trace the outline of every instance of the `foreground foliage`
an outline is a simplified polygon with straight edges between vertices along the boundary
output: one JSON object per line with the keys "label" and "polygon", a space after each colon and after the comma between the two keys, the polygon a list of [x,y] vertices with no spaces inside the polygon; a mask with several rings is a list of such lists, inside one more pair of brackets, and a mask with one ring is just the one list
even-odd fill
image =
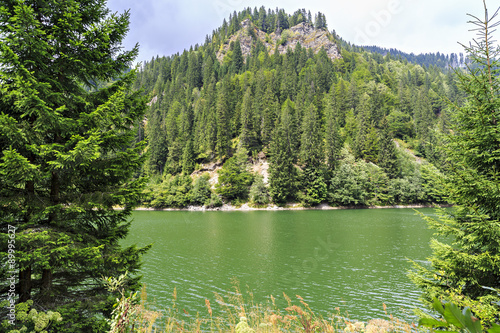
{"label": "foreground foliage", "polygon": [[418,273],[412,275],[413,279],[424,291],[428,302],[435,298],[449,300],[461,307],[468,307],[486,328],[500,321],[500,166],[500,133],[499,129],[500,109],[500,47],[496,46],[492,38],[493,29],[500,24],[494,22],[498,12],[489,18],[485,5],[485,20],[473,16],[479,38],[465,48],[472,62],[465,73],[457,72],[460,87],[466,94],[466,100],[463,106],[454,105],[452,130],[447,137],[446,151],[449,173],[442,184],[457,207],[451,211],[442,211],[439,219],[426,218],[439,234],[446,237],[447,243],[433,239],[431,245],[434,253],[430,259],[432,267],[417,265]]}
{"label": "foreground foliage", "polygon": [[436,327],[441,330],[458,329],[458,330],[473,333],[480,333],[486,331],[489,333],[496,333],[500,332],[500,325],[493,324],[491,328],[485,330],[479,319],[474,317],[469,307],[466,307],[462,310],[455,304],[451,302],[447,302],[443,304],[438,299],[434,299],[432,306],[434,310],[438,312],[442,317],[442,321],[431,317],[420,318],[419,325],[432,328]]}
{"label": "foreground foliage", "polygon": [[[251,291],[245,295],[241,293],[238,283],[234,281],[234,291],[225,296],[214,293],[216,304],[212,304],[209,299],[205,299],[206,314],[191,315],[181,308],[177,299],[177,293],[175,288],[172,297],[172,306],[158,311],[147,299],[146,289],[144,285],[140,294],[122,295],[115,306],[111,323],[112,329],[109,333],[156,332],[229,332],[238,333],[265,332],[269,333],[286,332],[409,332],[428,331],[419,329],[415,324],[410,324],[386,314],[388,319],[374,319],[366,323],[352,320],[346,315],[341,315],[339,307],[327,318],[317,315],[298,294],[295,302],[284,293],[283,297],[288,305],[282,310],[272,295],[266,303],[255,303]],[[105,280],[111,290],[120,286],[120,279],[109,278]]]}
{"label": "foreground foliage", "polygon": [[[136,126],[143,118],[146,105],[140,94],[129,91],[136,74],[128,68],[138,52],[138,47],[122,52],[120,45],[128,30],[129,12],[120,15],[110,13],[104,0],[80,1],[33,1],[7,0],[0,4],[0,145],[2,152],[0,156],[0,261],[7,264],[7,250],[15,251],[13,266],[2,264],[0,270],[0,294],[5,297],[11,272],[18,270],[15,294],[19,296],[18,302],[32,301],[33,309],[56,310],[61,313],[63,319],[53,324],[52,332],[93,332],[105,330],[107,326],[104,317],[111,312],[113,297],[99,281],[104,274],[118,275],[126,271],[137,272],[140,256],[146,250],[134,247],[122,248],[118,242],[127,235],[131,210],[137,202],[145,180],[134,177],[144,161],[144,145],[136,140]],[[15,229],[14,247],[7,233]],[[137,285],[137,277],[128,281],[127,288]],[[96,82],[110,82],[103,86]],[[115,210],[118,205],[124,210]],[[0,314],[5,317],[3,307]]]}

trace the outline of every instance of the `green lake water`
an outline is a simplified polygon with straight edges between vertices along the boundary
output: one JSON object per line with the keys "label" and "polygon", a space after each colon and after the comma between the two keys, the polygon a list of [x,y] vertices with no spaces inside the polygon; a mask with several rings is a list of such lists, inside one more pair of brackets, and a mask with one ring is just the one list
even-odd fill
{"label": "green lake water", "polygon": [[[136,244],[142,246],[153,243],[152,249],[145,255],[142,272],[150,300],[155,298],[158,308],[171,306],[174,286],[177,290],[178,306],[194,316],[198,312],[205,317],[205,298],[216,304],[214,292],[224,295],[234,290],[232,280],[238,281],[246,298],[248,290],[252,291],[255,302],[266,302],[269,295],[273,295],[282,309],[286,306],[282,292],[296,300],[295,295],[300,295],[315,312],[326,317],[338,307],[342,313],[348,312],[351,319],[367,321],[372,318],[385,318],[383,303],[387,305],[387,312],[401,318],[412,316],[412,309],[419,305],[420,292],[405,275],[411,266],[407,259],[424,262],[431,252],[428,245],[433,233],[412,209],[363,209],[357,210],[256,211],[240,212],[134,211],[132,227],[124,245]],[[420,209],[426,214],[433,214],[433,209]]]}

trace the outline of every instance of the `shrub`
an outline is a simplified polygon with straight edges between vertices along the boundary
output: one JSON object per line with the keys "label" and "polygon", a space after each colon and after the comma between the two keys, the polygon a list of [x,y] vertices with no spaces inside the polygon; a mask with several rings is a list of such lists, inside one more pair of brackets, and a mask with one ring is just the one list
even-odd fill
{"label": "shrub", "polygon": [[150,200],[148,206],[155,208],[163,208],[170,207],[181,208],[187,206],[190,201],[190,197],[189,193],[192,186],[192,180],[190,176],[181,174],[174,176],[170,175],[166,175],[162,183],[154,187],[151,190],[143,192],[149,196],[148,200]]}
{"label": "shrub", "polygon": [[191,204],[198,205],[204,205],[206,201],[210,199],[212,193],[210,188],[209,177],[208,173],[206,173],[201,176],[195,179],[193,187],[190,193],[190,200]]}
{"label": "shrub", "polygon": [[213,208],[220,207],[224,204],[223,203],[221,199],[217,194],[213,193],[212,193],[209,199],[208,198],[204,205],[208,207],[209,208]]}
{"label": "shrub", "polygon": [[243,199],[247,197],[250,185],[253,179],[252,175],[239,164],[234,156],[226,161],[222,169],[218,171],[219,176],[215,191],[225,199],[229,200],[233,200],[238,198]]}
{"label": "shrub", "polygon": [[[15,305],[15,321],[16,325],[14,326],[6,320],[2,324],[3,329],[6,329],[8,333],[35,332],[47,332],[47,329],[52,326],[52,324],[63,321],[60,313],[51,311],[44,312],[38,311],[33,307],[33,300],[29,300],[26,302],[19,303]],[[3,307],[5,304],[2,304]]]}
{"label": "shrub", "polygon": [[254,181],[250,189],[250,198],[251,202],[260,205],[264,205],[269,203],[269,194],[267,188],[264,183],[263,178],[263,177],[259,175],[257,176],[256,176]]}

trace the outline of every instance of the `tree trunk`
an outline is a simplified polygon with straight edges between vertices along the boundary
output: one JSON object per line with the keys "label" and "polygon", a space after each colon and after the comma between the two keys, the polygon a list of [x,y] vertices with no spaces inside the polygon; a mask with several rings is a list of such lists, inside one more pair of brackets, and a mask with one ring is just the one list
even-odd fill
{"label": "tree trunk", "polygon": [[[32,287],[31,274],[32,273],[31,266],[29,266],[19,271],[19,282],[18,286],[19,302],[25,302],[31,298],[31,291]],[[28,195],[28,200],[32,200],[34,196],[34,181],[27,181],[25,185],[25,189]],[[27,210],[24,218],[25,222],[29,222],[31,218],[32,210],[31,205],[27,204]],[[31,163],[34,161],[34,157],[31,155],[29,159]]]}
{"label": "tree trunk", "polygon": [[18,286],[19,302],[24,302],[31,298],[31,290],[32,286],[31,281],[31,266],[28,266],[28,267],[24,269],[19,272],[19,282]]}
{"label": "tree trunk", "polygon": [[[42,273],[41,288],[40,292],[43,301],[47,303],[50,299],[53,277],[53,273],[51,268],[43,269]],[[52,206],[59,204],[59,194],[60,190],[59,177],[58,173],[56,171],[52,171],[51,186],[50,198]],[[49,222],[57,221],[57,211],[55,208],[51,213],[49,217]]]}
{"label": "tree trunk", "polygon": [[42,273],[41,290],[40,289],[41,298],[42,302],[49,302],[51,297],[50,292],[51,294],[52,282],[53,280],[52,269],[43,269]]}

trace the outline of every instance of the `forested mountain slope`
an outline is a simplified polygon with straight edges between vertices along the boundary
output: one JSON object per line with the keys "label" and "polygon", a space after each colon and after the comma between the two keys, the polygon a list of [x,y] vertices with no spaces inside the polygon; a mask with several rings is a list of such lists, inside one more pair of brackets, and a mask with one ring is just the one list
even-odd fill
{"label": "forested mountain slope", "polygon": [[[145,195],[144,204],[156,207],[184,207],[190,204],[216,206],[224,202],[281,203],[299,201],[306,205],[314,205],[325,202],[335,205],[360,205],[442,202],[438,191],[432,187],[432,177],[439,176],[442,157],[436,147],[438,141],[436,133],[447,127],[446,100],[460,100],[452,73],[443,71],[436,66],[423,67],[410,62],[356,48],[340,48],[339,37],[328,31],[324,14],[318,13],[313,21],[310,13],[300,9],[290,16],[282,10],[267,10],[262,7],[235,13],[207,38],[204,44],[171,56],[154,58],[142,65],[135,84],[136,89],[142,88],[150,101],[150,108],[138,138],[147,137],[149,158],[144,172],[151,176],[151,184]],[[270,166],[266,179],[249,171],[251,165],[259,163]],[[218,182],[196,171],[209,164],[212,170],[218,166]]]}
{"label": "forested mountain slope", "polygon": [[[445,71],[459,67],[463,68],[470,60],[465,57],[463,53],[458,54],[452,53],[450,55],[439,53],[441,52],[433,53],[419,54],[415,55],[414,53],[406,53],[393,48],[389,49],[373,46],[362,46],[364,47],[359,47],[369,52],[378,53],[384,56],[390,54],[393,58],[411,62],[412,63],[427,67],[431,66],[435,66]],[[351,47],[356,48],[356,45]]]}

